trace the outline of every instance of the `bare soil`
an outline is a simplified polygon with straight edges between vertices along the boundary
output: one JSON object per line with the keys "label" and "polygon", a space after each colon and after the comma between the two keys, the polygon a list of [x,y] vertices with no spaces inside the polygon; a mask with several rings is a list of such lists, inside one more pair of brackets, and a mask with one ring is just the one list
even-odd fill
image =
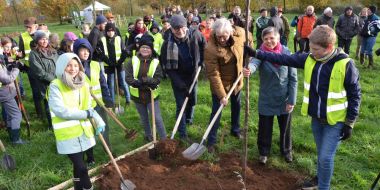
{"label": "bare soil", "polygon": [[[147,151],[137,153],[118,162],[120,169],[123,174],[124,178],[131,180],[137,186],[136,190],[241,190],[245,187],[249,190],[292,190],[299,189],[299,185],[303,178],[300,174],[286,172],[260,165],[256,162],[249,162],[247,170],[247,178],[244,182],[241,177],[242,171],[240,155],[235,153],[223,154],[219,155],[219,161],[215,163],[200,160],[194,161],[187,160],[183,158],[181,152],[185,149],[179,147],[176,141],[167,140],[162,142],[157,143],[155,147],[157,150],[158,156],[157,160],[150,159]],[[101,170],[103,177],[97,181],[96,187],[103,190],[120,189],[120,179],[112,165],[109,165]]]}

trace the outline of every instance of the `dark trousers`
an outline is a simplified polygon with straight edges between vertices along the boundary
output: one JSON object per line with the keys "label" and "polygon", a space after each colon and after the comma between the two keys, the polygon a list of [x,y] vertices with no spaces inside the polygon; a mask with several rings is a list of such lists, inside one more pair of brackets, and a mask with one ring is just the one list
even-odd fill
{"label": "dark trousers", "polygon": [[[270,154],[272,138],[274,116],[266,116],[259,114],[259,124],[258,137],[257,141],[259,152],[261,156],[267,156]],[[292,148],[291,135],[291,115],[287,114],[282,114],[284,115],[277,116],[277,118],[280,130],[280,150],[282,155],[285,155],[291,152]]]}
{"label": "dark trousers", "polygon": [[52,120],[50,112],[50,110],[47,99],[44,99],[43,101],[44,103],[46,116],[48,123],[48,127],[49,129],[53,129]]}
{"label": "dark trousers", "polygon": [[87,167],[83,159],[83,152],[79,152],[79,153],[72,154],[68,154],[68,156],[73,164],[74,182],[74,189],[77,190],[82,190],[83,188],[90,189],[92,186],[88,173]]}
{"label": "dark trousers", "polygon": [[33,102],[34,102],[36,113],[38,118],[42,118],[43,116],[42,100],[44,99],[41,94],[38,88],[38,80],[32,77],[30,71],[27,71],[27,73],[29,81],[32,91]]}
{"label": "dark trousers", "polygon": [[[178,127],[178,131],[181,139],[187,136],[186,125],[186,123],[191,123],[193,119],[194,115],[194,106],[196,101],[197,91],[197,83],[196,83],[191,93],[186,107]],[[181,109],[186,97],[187,91],[179,89],[175,86],[172,83],[172,87],[175,98],[176,104],[176,118],[178,118]]]}
{"label": "dark trousers", "polygon": [[[239,92],[235,95],[233,92],[230,97],[229,102],[231,106],[231,128],[230,132],[233,134],[239,134],[240,132],[240,116],[241,100],[241,93]],[[220,120],[222,113],[222,111],[217,118],[208,136],[208,145],[210,146],[215,144],[217,139],[217,131],[220,125]],[[212,112],[210,118],[210,123],[220,106],[220,101],[218,97],[216,95],[212,94]]]}
{"label": "dark trousers", "polygon": [[310,50],[309,43],[309,39],[307,38],[302,38],[299,40],[300,52],[309,52]]}
{"label": "dark trousers", "polygon": [[350,51],[350,44],[351,46],[352,39],[348,39],[338,38],[338,47],[341,47],[344,51],[345,53],[349,55]]}

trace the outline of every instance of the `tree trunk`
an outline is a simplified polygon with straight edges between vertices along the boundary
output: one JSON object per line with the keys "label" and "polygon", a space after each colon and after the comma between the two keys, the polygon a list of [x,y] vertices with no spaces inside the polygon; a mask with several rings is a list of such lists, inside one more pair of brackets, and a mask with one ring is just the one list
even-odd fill
{"label": "tree trunk", "polygon": [[13,9],[16,17],[17,25],[20,25],[18,16],[16,6],[16,1],[14,0],[12,0],[12,3],[11,1]]}

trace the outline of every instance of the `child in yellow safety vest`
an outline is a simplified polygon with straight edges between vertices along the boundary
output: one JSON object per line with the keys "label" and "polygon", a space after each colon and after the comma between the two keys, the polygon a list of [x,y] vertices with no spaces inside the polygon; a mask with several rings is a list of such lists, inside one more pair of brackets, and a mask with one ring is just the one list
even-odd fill
{"label": "child in yellow safety vest", "polygon": [[73,168],[74,176],[73,180],[74,184],[74,189],[91,189],[93,188],[89,177],[87,167],[83,159],[83,155],[85,151],[91,148],[96,144],[94,136],[94,129],[89,120],[94,119],[96,126],[96,134],[103,132],[105,127],[105,123],[96,111],[92,108],[90,91],[90,87],[86,80],[86,75],[80,60],[74,53],[65,53],[60,56],[57,61],[57,66],[55,72],[57,78],[52,81],[47,94],[50,111],[52,118],[53,129],[56,141],[57,150],[59,154],[67,155],[73,164]]}
{"label": "child in yellow safety vest", "polygon": [[159,61],[156,57],[156,53],[153,47],[153,37],[145,33],[141,38],[139,42],[139,46],[137,50],[137,55],[133,56],[131,60],[127,63],[126,68],[126,80],[129,85],[131,96],[131,98],[134,102],[138,112],[140,116],[140,120],[144,128],[145,132],[145,140],[150,142],[153,138],[150,127],[149,120],[148,111],[151,112],[151,94],[154,98],[154,106],[155,120],[159,135],[161,140],[166,138],[166,133],[162,117],[160,111],[159,100],[158,102],[159,94],[159,87],[160,81],[162,77],[162,70],[159,65]]}

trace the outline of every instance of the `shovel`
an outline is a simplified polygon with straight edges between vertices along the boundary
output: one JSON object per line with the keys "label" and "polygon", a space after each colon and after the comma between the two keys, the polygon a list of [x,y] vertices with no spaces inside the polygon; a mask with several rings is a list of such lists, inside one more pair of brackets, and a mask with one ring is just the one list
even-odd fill
{"label": "shovel", "polygon": [[157,149],[155,145],[157,141],[156,130],[155,113],[154,98],[153,91],[154,90],[150,89],[151,95],[151,108],[152,124],[153,142],[153,144],[151,148],[150,146],[148,150],[149,154],[149,158],[155,160],[157,159],[158,154]]}
{"label": "shovel", "polygon": [[14,82],[16,90],[18,102],[19,102],[19,107],[25,120],[27,126],[27,130],[28,138],[30,138],[30,122],[26,111],[23,103],[19,87],[18,82],[16,79]]}
{"label": "shovel", "polygon": [[6,170],[14,170],[16,167],[15,161],[14,161],[13,157],[11,157],[8,153],[7,155],[6,150],[1,140],[0,141],[0,147],[1,151],[5,154],[4,155],[2,159],[2,164],[1,162],[2,167]]}
{"label": "shovel", "polygon": [[371,189],[369,190],[375,190],[375,188],[380,178],[380,172],[371,186]]}
{"label": "shovel", "polygon": [[121,106],[120,99],[119,85],[118,82],[118,74],[116,66],[115,68],[115,81],[116,85],[117,97],[118,104],[116,108],[115,109],[115,113],[118,115],[122,115],[124,112],[124,107]]}
{"label": "shovel", "polygon": [[[186,97],[182,106],[179,114],[174,127],[172,132],[171,139],[174,139],[174,137],[178,129],[179,124],[182,118],[182,116],[186,107],[187,103],[189,99],[189,97]],[[193,88],[194,87],[196,82],[197,82],[198,77],[201,70],[201,67],[198,67],[198,69],[191,85],[188,93],[190,94],[192,92]]]}
{"label": "shovel", "polygon": [[108,115],[123,129],[125,133],[125,137],[128,139],[134,140],[137,136],[137,131],[133,129],[130,130],[125,127],[112,111],[104,106],[102,102],[94,95],[92,89],[90,89],[90,93],[92,97],[97,103],[97,104],[101,106],[103,110],[105,110]]}
{"label": "shovel", "polygon": [[[188,148],[184,151],[183,150],[182,154],[186,159],[192,160],[195,160],[199,158],[206,150],[206,148],[203,144],[206,139],[208,136],[211,129],[219,115],[224,107],[224,106],[225,105],[221,104],[213,118],[206,130],[206,131],[203,136],[201,141],[200,144],[196,143],[194,143]],[[231,95],[239,82],[243,75],[241,72],[231,88],[226,97],[227,101]]]}
{"label": "shovel", "polygon": [[[101,133],[99,133],[99,138],[101,141],[105,149],[111,160],[111,161],[115,168],[120,178],[121,181],[121,185],[120,183],[121,190],[133,190],[137,187],[136,186],[132,181],[124,179],[119,167],[114,158],[110,150]],[[93,127],[96,129],[97,127],[93,119],[90,119],[90,121]]]}

